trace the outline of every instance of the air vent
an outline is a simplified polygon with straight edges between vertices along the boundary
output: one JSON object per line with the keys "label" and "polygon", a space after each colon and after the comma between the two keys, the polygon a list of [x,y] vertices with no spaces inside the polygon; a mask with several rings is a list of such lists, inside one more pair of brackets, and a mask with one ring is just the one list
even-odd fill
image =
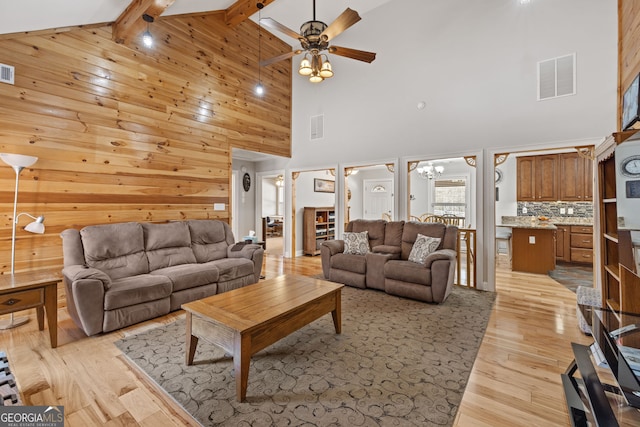
{"label": "air vent", "polygon": [[310,137],[311,140],[318,140],[324,138],[324,116],[322,115],[311,116]]}
{"label": "air vent", "polygon": [[568,55],[538,62],[538,100],[542,100],[549,99],[576,94],[576,53]]}
{"label": "air vent", "polygon": [[9,65],[4,64],[0,64],[0,82],[12,84],[13,86],[14,82],[14,67]]}

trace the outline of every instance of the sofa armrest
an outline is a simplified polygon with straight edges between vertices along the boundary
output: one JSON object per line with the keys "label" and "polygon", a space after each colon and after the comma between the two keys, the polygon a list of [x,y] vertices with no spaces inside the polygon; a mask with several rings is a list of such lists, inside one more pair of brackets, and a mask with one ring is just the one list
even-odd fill
{"label": "sofa armrest", "polygon": [[63,268],[62,272],[64,277],[71,283],[85,279],[93,279],[101,282],[104,290],[110,289],[112,283],[111,278],[101,270],[83,265],[71,265]]}
{"label": "sofa armrest", "polygon": [[262,246],[257,244],[246,244],[241,242],[230,246],[227,249],[227,258],[245,258],[251,260],[254,264],[254,274],[256,282],[258,281],[261,275],[264,254],[264,250]]}
{"label": "sofa armrest", "polygon": [[330,267],[330,261],[332,256],[344,252],[344,240],[327,240],[322,243],[320,248],[321,254],[321,261],[323,273],[325,279],[329,279]]}
{"label": "sofa armrest", "polygon": [[428,255],[425,260],[423,265],[426,267],[430,267],[433,262],[440,260],[448,260],[455,263],[456,259],[456,251],[449,249],[440,249]]}
{"label": "sofa armrest", "polygon": [[71,265],[64,267],[62,271],[64,279],[68,312],[78,327],[84,331],[86,335],[90,336],[103,332],[104,306],[104,297],[112,282],[108,275],[100,270],[82,265]]}
{"label": "sofa armrest", "polygon": [[342,240],[327,240],[322,243],[321,251],[325,246],[329,251],[330,255],[334,255],[338,253],[343,253],[344,251],[344,241]]}

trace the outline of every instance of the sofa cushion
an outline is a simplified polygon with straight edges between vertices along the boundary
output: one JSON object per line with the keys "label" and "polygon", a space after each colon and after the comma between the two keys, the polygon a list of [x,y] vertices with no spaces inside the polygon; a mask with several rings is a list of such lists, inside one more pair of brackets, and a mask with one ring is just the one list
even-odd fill
{"label": "sofa cushion", "polygon": [[191,238],[188,226],[183,222],[169,222],[171,223],[160,224],[146,223],[142,224],[144,233],[145,247],[149,264],[149,270],[153,271],[167,267],[184,264],[196,263],[196,259],[191,248]]}
{"label": "sofa cushion", "polygon": [[203,264],[192,263],[194,264],[184,264],[171,266],[149,272],[152,275],[160,275],[168,277],[172,281],[173,292],[194,287],[216,283],[219,278],[219,270],[214,266],[207,263]]}
{"label": "sofa cushion", "polygon": [[411,261],[403,260],[388,260],[384,267],[384,275],[386,279],[393,279],[399,281],[427,285],[431,285],[431,270],[420,264]]}
{"label": "sofa cushion", "polygon": [[[418,234],[443,239],[447,225],[440,223],[430,223],[406,222],[404,225],[402,237],[402,248],[401,259],[407,260],[408,258],[414,243],[417,238]],[[442,246],[442,240],[437,248],[440,249]]]}
{"label": "sofa cushion", "polygon": [[348,254],[359,255],[364,255],[371,251],[370,250],[368,236],[368,231],[361,232],[347,232],[343,233],[344,247],[344,253]]}
{"label": "sofa cushion", "polygon": [[235,243],[233,235],[228,224],[224,222],[216,220],[190,220],[187,221],[190,232],[192,249],[197,261],[201,263],[222,259],[227,257],[227,248]]}
{"label": "sofa cushion", "polygon": [[387,223],[385,229],[384,246],[393,246],[400,247],[401,245],[404,226],[404,221],[391,221]]}
{"label": "sofa cushion", "polygon": [[374,220],[356,219],[348,223],[346,231],[349,232],[360,232],[367,231],[368,233],[370,247],[372,247],[384,244],[385,232],[387,221],[381,219],[379,220]]}
{"label": "sofa cushion", "polygon": [[366,270],[366,260],[365,256],[340,253],[331,257],[331,269],[335,269],[344,270],[352,272],[361,274],[365,274]]}
{"label": "sofa cushion", "polygon": [[215,266],[219,271],[218,283],[220,283],[247,276],[254,274],[254,265],[252,261],[244,258],[225,258],[206,263],[205,266]]}
{"label": "sofa cushion", "polygon": [[172,291],[172,284],[168,277],[159,275],[143,274],[114,280],[109,291],[105,293],[104,306],[104,310],[111,310],[169,297]]}
{"label": "sofa cushion", "polygon": [[415,262],[420,264],[424,263],[427,256],[435,251],[438,247],[442,239],[423,235],[418,233],[417,237],[414,243],[408,258],[409,261]]}
{"label": "sofa cushion", "polygon": [[86,265],[104,271],[112,280],[149,273],[148,261],[144,249],[144,238],[142,224],[134,222],[89,226],[83,228],[80,233],[84,250]]}

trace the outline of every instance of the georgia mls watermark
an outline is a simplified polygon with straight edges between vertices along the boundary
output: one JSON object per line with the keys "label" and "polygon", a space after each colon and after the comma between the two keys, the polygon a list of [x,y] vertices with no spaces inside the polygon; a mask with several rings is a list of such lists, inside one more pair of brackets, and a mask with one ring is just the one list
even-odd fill
{"label": "georgia mls watermark", "polygon": [[0,406],[0,427],[64,427],[64,406]]}

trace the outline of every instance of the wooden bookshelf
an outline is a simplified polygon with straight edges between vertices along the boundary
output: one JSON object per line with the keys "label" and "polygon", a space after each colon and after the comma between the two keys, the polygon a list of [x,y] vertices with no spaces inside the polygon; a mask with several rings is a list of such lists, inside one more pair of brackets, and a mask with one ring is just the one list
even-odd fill
{"label": "wooden bookshelf", "polygon": [[335,239],[335,208],[331,207],[327,208],[317,207],[305,207],[303,218],[303,253],[306,255],[319,255],[321,246],[324,241]]}

